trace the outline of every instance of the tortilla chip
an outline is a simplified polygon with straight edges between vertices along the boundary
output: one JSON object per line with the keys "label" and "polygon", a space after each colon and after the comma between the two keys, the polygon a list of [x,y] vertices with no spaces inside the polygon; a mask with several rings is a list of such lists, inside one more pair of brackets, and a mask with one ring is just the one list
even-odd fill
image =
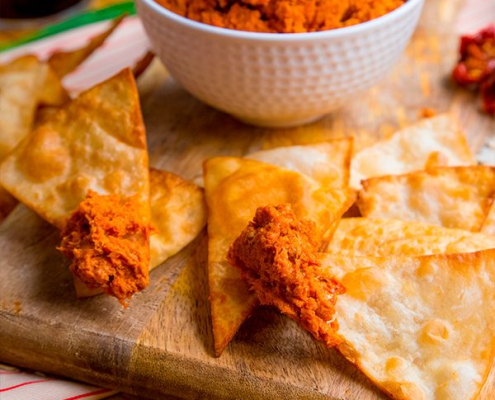
{"label": "tortilla chip", "polygon": [[170,257],[177,253],[194,239],[199,234],[206,224],[206,206],[202,189],[196,185],[172,173],[155,169],[150,169],[150,190],[151,220],[156,232],[151,238],[151,259],[150,270],[160,265]]}
{"label": "tortilla chip", "polygon": [[24,56],[4,65],[0,65],[0,86],[2,91],[0,98],[0,161],[18,144],[18,142],[28,134],[32,127],[34,117],[36,108],[39,102],[39,95],[44,83],[44,73],[48,68],[43,66],[35,56]]}
{"label": "tortilla chip", "polygon": [[91,55],[94,51],[98,49],[113,32],[126,16],[122,15],[111,22],[111,26],[98,35],[92,38],[84,47],[69,51],[62,51],[53,53],[49,58],[47,62],[52,68],[58,77],[62,78],[72,72]]}
{"label": "tortilla chip", "polygon": [[[1,89],[0,102],[0,162],[33,128],[36,110],[40,104],[59,105],[67,101],[69,97],[59,80],[48,65],[42,63],[34,56],[28,55],[16,59],[7,64],[0,66],[0,85]],[[0,222],[9,214],[16,204],[16,200],[0,186]]]}
{"label": "tortilla chip", "polygon": [[460,229],[451,229],[419,222],[365,218],[347,218],[341,219],[326,250],[330,254],[361,256],[413,255],[446,254],[472,252],[491,248],[495,248],[495,236],[474,233]]}
{"label": "tortilla chip", "polygon": [[51,67],[47,67],[48,73],[47,73],[45,82],[41,89],[39,99],[38,107],[35,114],[33,127],[40,125],[50,118],[51,115],[58,111],[59,107],[66,103],[70,100],[70,96],[65,89],[62,84],[59,77],[54,73]]}
{"label": "tortilla chip", "polygon": [[63,86],[60,79],[55,73],[51,67],[46,64],[42,64],[46,67],[45,79],[41,88],[38,100],[38,104],[42,106],[61,106],[71,99]]}
{"label": "tortilla chip", "polygon": [[49,66],[41,62],[34,55],[27,55],[0,66],[0,85],[2,92],[0,98],[0,161],[4,158],[32,128],[36,110],[38,106],[43,105],[58,106],[68,101],[69,97],[59,80]]}
{"label": "tortilla chip", "polygon": [[335,304],[339,295],[345,292],[345,288],[332,277],[320,275],[321,265],[318,260],[317,251],[319,244],[313,235],[317,229],[313,221],[297,219],[290,204],[282,204],[277,206],[265,206],[257,208],[254,218],[230,246],[227,258],[230,263],[241,271],[241,275],[262,305],[275,306],[283,314],[294,320],[317,340],[322,341],[329,347],[333,347],[342,342],[338,330],[338,322],[334,319],[335,311]]}
{"label": "tortilla chip", "polygon": [[[40,125],[44,123],[55,113],[58,111],[59,107],[67,102],[70,98],[61,83],[59,78],[55,74],[51,68],[49,68],[50,73],[47,76],[47,80],[43,89],[42,90],[42,96],[40,99],[40,106],[36,111],[34,126]],[[152,52],[147,52],[142,59],[138,60],[132,69],[133,74],[136,80],[142,73],[144,73],[155,56]]]}
{"label": "tortilla chip", "polygon": [[465,135],[456,119],[451,114],[443,114],[431,118],[423,119],[416,123],[397,132],[390,137],[362,150],[354,155],[351,165],[351,187],[359,190],[361,181],[372,177],[395,174],[402,174],[424,169],[426,166],[431,167],[445,165],[453,166],[476,165],[476,161],[470,149]]}
{"label": "tortilla chip", "polygon": [[[253,217],[257,208],[261,206],[286,203],[290,203],[298,217],[314,220],[320,229],[319,236],[320,241],[329,240],[335,223],[352,203],[352,198],[346,188],[337,189],[323,186],[310,176],[262,162],[234,157],[219,157],[205,161],[204,167],[205,192],[208,209],[208,261],[211,308],[215,353],[218,357],[233,337],[241,324],[251,313],[257,304],[254,295],[248,291],[246,283],[242,280],[238,269],[228,263],[226,257],[230,245]],[[302,162],[307,172],[307,162]],[[304,151],[298,156],[305,158]],[[299,165],[299,161],[294,161],[293,165]],[[280,150],[286,155],[287,149]],[[279,157],[272,153],[275,160]],[[297,151],[292,157],[298,157]],[[320,180],[326,179],[318,175]]]}
{"label": "tortilla chip", "polygon": [[495,190],[495,166],[472,166],[470,167],[440,167],[402,175],[371,178],[362,182],[364,187],[358,194],[357,204],[362,216],[371,218],[386,219],[398,219],[410,221],[420,221],[449,228],[463,229],[474,232],[479,231],[491,205]]}
{"label": "tortilla chip", "polygon": [[312,177],[323,185],[325,185],[337,188],[347,187],[349,183],[349,171],[352,153],[353,138],[342,138],[311,145],[300,145],[281,147],[275,149],[259,151],[245,156],[246,158],[263,162],[267,162],[276,166],[299,172]]}
{"label": "tortilla chip", "polygon": [[473,400],[480,391],[489,374],[495,353],[495,250],[491,249],[473,253],[414,257],[389,256],[381,258],[322,255],[322,273],[332,275],[346,287],[347,292],[339,296],[336,306],[336,312],[340,334],[345,341],[337,347],[342,354],[392,397],[405,400],[430,399]]}
{"label": "tortilla chip", "polygon": [[[1,183],[14,195],[49,222],[64,231],[61,250],[73,260],[71,270],[80,280],[81,271],[85,270],[84,279],[90,290],[103,289],[115,296],[124,304],[136,290],[140,290],[147,285],[149,262],[149,231],[150,219],[148,158],[145,134],[135,82],[130,70],[126,69],[104,82],[88,90],[75,99],[47,116],[45,122],[36,127],[5,160],[0,166]],[[120,256],[106,258],[97,252],[104,248],[107,253],[112,246],[99,246],[112,235],[111,245],[118,247],[110,252]],[[86,231],[84,220],[92,224],[99,222],[98,232],[112,232],[98,237]],[[129,243],[136,253],[139,248],[140,257],[130,257],[125,253]],[[130,209],[136,213],[131,225],[124,221],[132,216],[124,211]],[[89,255],[83,261],[79,257],[81,245]],[[128,260],[120,266],[115,265],[114,260]],[[130,279],[112,279],[124,271],[122,276]],[[103,265],[110,271],[106,281]],[[113,221],[118,221],[121,227],[112,226]],[[97,274],[92,272],[93,268],[101,268]],[[85,263],[83,270],[79,269],[80,263]],[[129,235],[137,238],[128,242]],[[121,213],[118,218],[111,213]],[[131,276],[140,277],[136,281]]]}
{"label": "tortilla chip", "polygon": [[495,235],[495,200],[494,200],[491,206],[489,211],[486,216],[483,222],[480,232],[491,235]]}
{"label": "tortilla chip", "polygon": [[48,120],[30,133],[0,165],[0,184],[13,195],[49,222],[62,230],[66,220],[86,196],[90,189],[102,195],[115,194],[126,196],[140,195],[144,202],[149,202],[148,158],[144,126],[134,79],[130,70],[126,69],[104,82],[84,92],[78,97],[61,108]]}
{"label": "tortilla chip", "polygon": [[[150,191],[151,223],[155,231],[150,240],[150,251],[151,257],[149,271],[164,263],[170,257],[177,253],[190,243],[199,234],[206,224],[206,206],[203,192],[201,188],[173,173],[155,169],[150,169]],[[94,296],[104,292],[100,290],[91,290],[75,276],[74,283],[77,298]]]}

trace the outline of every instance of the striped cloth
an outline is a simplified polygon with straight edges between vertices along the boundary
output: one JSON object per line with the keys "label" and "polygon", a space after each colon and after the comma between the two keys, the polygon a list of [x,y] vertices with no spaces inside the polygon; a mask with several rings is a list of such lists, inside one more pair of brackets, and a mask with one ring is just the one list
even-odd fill
{"label": "striped cloth", "polygon": [[[127,18],[107,40],[104,45],[74,72],[66,77],[63,82],[70,92],[75,94],[111,76],[125,67],[134,65],[148,50],[150,46],[141,23],[137,16]],[[0,400],[74,400],[78,399],[91,400],[101,399],[112,395],[117,392],[71,381],[58,379],[41,374],[28,373],[9,366],[0,364]],[[28,52],[33,53],[44,59],[55,50],[76,48],[83,45],[89,38],[103,30],[109,22],[98,22],[54,36],[42,39],[0,54],[0,64]],[[495,0],[466,0],[465,6],[460,14],[456,28],[458,34],[466,34],[473,33],[490,23],[495,23]]]}
{"label": "striped cloth", "polygon": [[[126,18],[105,42],[102,46],[95,51],[78,69],[64,78],[63,83],[66,88],[71,94],[75,94],[100,82],[110,77],[122,69],[128,66],[132,67],[150,49],[150,45],[141,22],[137,16],[132,16]],[[85,26],[18,47],[0,54],[0,65],[27,53],[37,55],[42,61],[54,52],[61,50],[69,50],[84,46],[88,39],[105,30],[110,23],[109,21],[104,21]]]}
{"label": "striped cloth", "polygon": [[117,393],[109,389],[104,389],[81,383],[65,380],[58,379],[39,373],[31,373],[8,366],[0,364],[0,400],[74,400],[78,399],[91,400],[99,400]]}

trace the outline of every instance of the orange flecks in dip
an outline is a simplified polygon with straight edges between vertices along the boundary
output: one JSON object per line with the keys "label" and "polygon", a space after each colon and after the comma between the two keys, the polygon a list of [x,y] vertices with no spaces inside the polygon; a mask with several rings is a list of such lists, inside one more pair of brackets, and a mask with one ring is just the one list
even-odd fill
{"label": "orange flecks in dip", "polygon": [[262,304],[275,306],[283,313],[295,320],[318,340],[325,342],[331,348],[342,341],[337,332],[338,324],[334,317],[337,295],[344,293],[346,289],[331,277],[323,275],[316,255],[318,244],[315,238],[315,224],[311,221],[297,220],[289,204],[275,207],[260,207],[256,212],[254,219],[231,246],[228,256],[229,262],[241,269],[243,277],[259,299]]}
{"label": "orange flecks in dip", "polygon": [[407,0],[330,0],[326,1],[314,0],[156,0],[159,4],[176,13],[190,19],[219,27],[239,30],[272,33],[299,33],[334,29],[358,24],[382,16],[403,4]]}
{"label": "orange flecks in dip", "polygon": [[148,271],[150,259],[149,244],[150,227],[146,214],[141,212],[143,208],[138,200],[134,197],[124,197],[117,195],[110,195],[102,196],[90,191],[85,200],[81,202],[78,208],[69,219],[62,233],[62,240],[59,250],[66,256],[72,260],[70,271],[91,289],[99,288],[118,299],[125,306],[127,300],[131,298],[133,294],[144,289],[148,285],[149,279]]}

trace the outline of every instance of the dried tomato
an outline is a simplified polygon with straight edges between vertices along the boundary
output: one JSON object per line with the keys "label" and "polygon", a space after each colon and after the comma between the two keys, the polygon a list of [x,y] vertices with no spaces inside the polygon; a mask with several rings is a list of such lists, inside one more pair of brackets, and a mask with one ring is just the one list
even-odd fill
{"label": "dried tomato", "polygon": [[482,109],[488,114],[495,115],[495,73],[493,73],[486,79],[485,79],[481,85]]}
{"label": "dried tomato", "polygon": [[453,78],[455,82],[462,86],[471,86],[475,88],[480,88],[482,103],[484,111],[490,114],[495,114],[495,25],[490,25],[474,35],[466,36],[461,37],[459,50],[460,54],[460,58],[452,73]]}

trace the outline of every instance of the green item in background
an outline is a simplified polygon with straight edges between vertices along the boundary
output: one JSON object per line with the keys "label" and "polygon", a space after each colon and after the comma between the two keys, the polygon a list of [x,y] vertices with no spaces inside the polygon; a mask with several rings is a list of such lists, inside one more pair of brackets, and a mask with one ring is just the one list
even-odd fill
{"label": "green item in background", "polygon": [[53,35],[82,26],[97,22],[115,18],[123,14],[134,15],[136,12],[134,2],[119,3],[102,9],[94,10],[90,10],[73,16],[61,22],[47,26],[38,31],[19,40],[9,43],[0,46],[0,52],[6,51],[19,46]]}

